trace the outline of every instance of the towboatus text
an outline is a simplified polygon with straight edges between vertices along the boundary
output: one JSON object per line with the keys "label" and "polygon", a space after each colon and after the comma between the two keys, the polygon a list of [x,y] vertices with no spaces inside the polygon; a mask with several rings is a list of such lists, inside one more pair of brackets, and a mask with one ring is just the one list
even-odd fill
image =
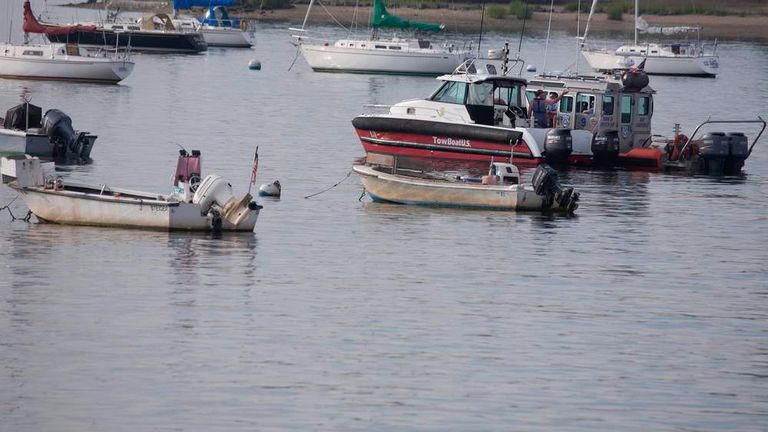
{"label": "towboatus text", "polygon": [[458,139],[438,137],[432,136],[434,144],[439,145],[443,145],[463,147],[471,147],[471,142],[467,139]]}

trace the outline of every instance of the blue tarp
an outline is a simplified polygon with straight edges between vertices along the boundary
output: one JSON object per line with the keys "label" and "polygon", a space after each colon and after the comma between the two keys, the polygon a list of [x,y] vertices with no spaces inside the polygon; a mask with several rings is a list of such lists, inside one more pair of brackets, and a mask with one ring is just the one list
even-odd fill
{"label": "blue tarp", "polygon": [[200,7],[223,6],[233,6],[236,4],[236,0],[173,0],[173,9],[188,9],[192,7]]}

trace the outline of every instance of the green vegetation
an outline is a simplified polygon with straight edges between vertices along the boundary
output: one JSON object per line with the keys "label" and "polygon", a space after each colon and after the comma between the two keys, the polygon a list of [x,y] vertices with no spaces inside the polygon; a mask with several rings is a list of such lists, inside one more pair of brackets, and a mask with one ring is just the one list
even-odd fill
{"label": "green vegetation", "polygon": [[[729,10],[726,8],[716,5],[696,6],[694,2],[687,4],[677,4],[665,1],[657,0],[642,3],[640,10],[642,15],[686,15],[695,14],[720,16],[731,15],[744,15],[743,11]],[[608,13],[608,18],[612,20],[621,20],[620,13],[629,13],[634,11],[634,2],[630,0],[614,0],[597,4],[596,12],[601,13]],[[564,10],[570,12],[576,12],[579,7],[579,2],[575,1],[571,1],[564,5]],[[580,8],[582,13],[590,13],[591,2],[586,0],[582,0]]]}
{"label": "green vegetation", "polygon": [[513,0],[509,5],[509,13],[514,16],[518,19],[530,19],[533,15],[533,10],[528,6],[527,2],[520,0]]}
{"label": "green vegetation", "polygon": [[612,3],[607,6],[607,11],[608,19],[616,21],[622,21],[623,17],[623,13],[628,11],[627,5],[620,3]]}
{"label": "green vegetation", "polygon": [[508,8],[504,6],[495,4],[487,7],[486,10],[488,17],[496,19],[504,19],[508,12]]}

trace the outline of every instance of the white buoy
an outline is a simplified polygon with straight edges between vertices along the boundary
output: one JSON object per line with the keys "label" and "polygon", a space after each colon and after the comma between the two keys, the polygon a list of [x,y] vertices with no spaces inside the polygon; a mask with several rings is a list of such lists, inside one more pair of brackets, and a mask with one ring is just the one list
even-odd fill
{"label": "white buoy", "polygon": [[279,181],[275,181],[272,183],[262,184],[259,188],[259,196],[280,197],[281,193],[281,185]]}
{"label": "white buoy", "polygon": [[248,64],[248,68],[251,70],[261,70],[261,62],[255,59],[251,59]]}
{"label": "white buoy", "polygon": [[532,64],[529,64],[527,67],[527,72],[535,73],[537,70],[536,66]]}

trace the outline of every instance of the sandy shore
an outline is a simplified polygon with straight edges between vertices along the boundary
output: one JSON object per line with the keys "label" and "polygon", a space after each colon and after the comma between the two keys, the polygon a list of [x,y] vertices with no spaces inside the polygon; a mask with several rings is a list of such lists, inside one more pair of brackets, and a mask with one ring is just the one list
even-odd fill
{"label": "sandy shore", "polygon": [[[653,25],[672,26],[677,25],[702,26],[701,36],[703,39],[768,41],[768,15],[728,16],[693,15],[659,16],[646,16],[647,21]],[[480,10],[418,9],[398,8],[395,13],[403,18],[444,23],[448,31],[476,33],[480,25]],[[300,25],[306,12],[306,5],[299,5],[294,8],[263,12],[245,12],[237,14],[250,17],[259,22],[284,22],[288,25]],[[597,14],[590,27],[593,34],[609,34],[620,33],[628,35],[633,32],[632,15],[625,15],[623,21],[608,21],[606,14]],[[113,8],[120,7],[124,10],[140,10],[144,12],[167,12],[166,2],[123,0],[114,0]],[[493,19],[486,15],[484,27],[487,31],[510,32],[520,32],[523,21],[510,16],[504,19]],[[576,32],[577,17],[575,13],[561,12],[553,14],[552,28],[559,31]],[[548,13],[536,12],[532,18],[526,22],[526,30],[536,34],[546,32],[548,21]],[[341,23],[347,25],[352,21],[355,7],[339,6],[327,6],[328,11]],[[309,22],[313,24],[334,24],[333,20],[321,7],[315,7],[312,12]],[[368,10],[359,10],[358,14],[363,16],[363,21],[367,20]],[[77,7],[88,7],[92,5],[72,4]],[[582,27],[586,17],[582,15]]]}

